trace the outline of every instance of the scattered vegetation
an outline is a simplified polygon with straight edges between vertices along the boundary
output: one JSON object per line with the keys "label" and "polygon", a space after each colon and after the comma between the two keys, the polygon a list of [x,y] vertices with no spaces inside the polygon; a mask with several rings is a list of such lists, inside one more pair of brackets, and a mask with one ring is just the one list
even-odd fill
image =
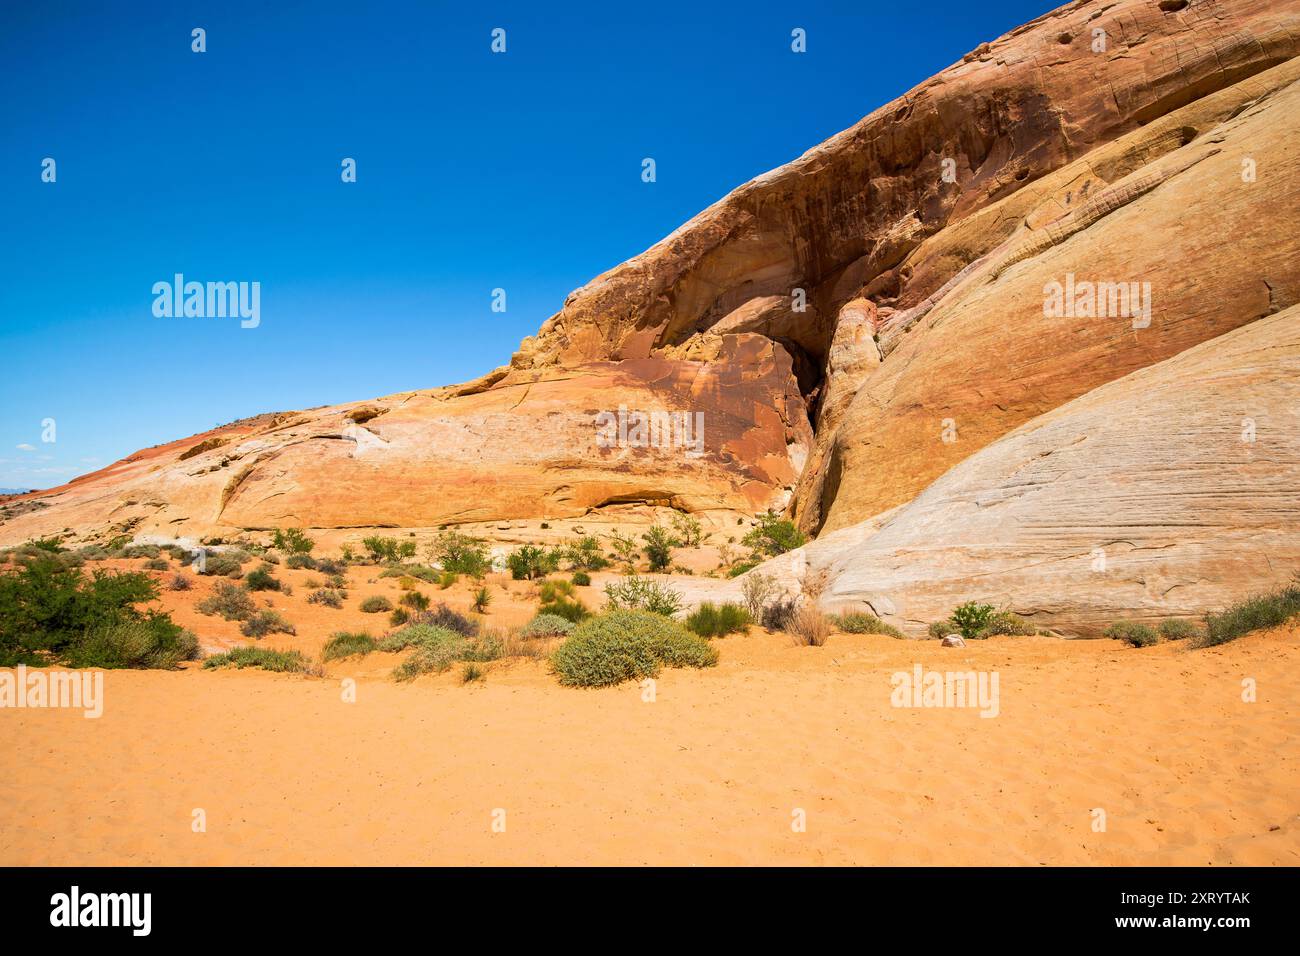
{"label": "scattered vegetation", "polygon": [[240,668],[254,667],[269,671],[292,673],[309,671],[309,661],[298,651],[283,651],[254,646],[234,648],[227,652],[206,658],[203,663],[203,668],[219,668],[229,666]]}
{"label": "scattered vegetation", "polygon": [[1252,631],[1281,625],[1300,614],[1300,584],[1294,584],[1268,594],[1251,597],[1232,606],[1220,613],[1207,614],[1205,632],[1195,641],[1198,647],[1215,646],[1232,641]]}
{"label": "scattered vegetation", "polygon": [[446,572],[457,574],[465,574],[480,580],[491,570],[491,559],[487,544],[484,540],[453,531],[444,531],[438,535],[431,547],[431,558]]}
{"label": "scattered vegetation", "polygon": [[416,543],[412,540],[400,541],[394,537],[369,536],[362,539],[362,544],[372,562],[377,563],[399,562],[415,556],[416,550]]}
{"label": "scattered vegetation", "polygon": [[341,608],[343,604],[344,596],[341,591],[333,588],[326,588],[322,587],[311,592],[306,599],[308,603],[321,605],[336,609]]}
{"label": "scattered vegetation", "polygon": [[682,609],[681,595],[672,588],[658,582],[640,578],[634,573],[617,582],[609,582],[604,589],[607,611],[644,611],[663,616],[671,616]]}
{"label": "scattered vegetation", "polygon": [[769,511],[758,516],[758,525],[749,531],[742,540],[743,544],[748,547],[757,555],[776,556],[807,544],[807,538],[791,521],[780,518],[775,512]]}
{"label": "scattered vegetation", "polygon": [[708,667],[716,664],[718,655],[714,647],[676,622],[657,614],[635,611],[615,611],[586,620],[577,627],[551,657],[551,664],[562,685],[593,687],[610,685],[657,676],[662,667]]}
{"label": "scattered vegetation", "polygon": [[247,590],[239,585],[226,581],[217,583],[211,595],[196,604],[196,610],[205,615],[219,616],[226,620],[246,621],[255,613],[255,606]]}
{"label": "scattered vegetation", "polygon": [[710,602],[704,602],[685,621],[686,628],[696,634],[707,638],[723,636],[734,633],[747,633],[751,621],[749,613],[745,608],[733,603],[727,603],[717,606]]}
{"label": "scattered vegetation", "polygon": [[259,639],[271,633],[283,633],[292,635],[296,634],[296,628],[281,615],[273,610],[260,610],[241,625],[240,630],[242,635]]}
{"label": "scattered vegetation", "polygon": [[272,547],[287,555],[309,555],[314,547],[314,541],[306,535],[301,528],[276,529],[273,533]]}
{"label": "scattered vegetation", "polygon": [[1146,647],[1156,644],[1159,639],[1157,633],[1148,625],[1132,621],[1118,621],[1107,627],[1103,633],[1107,637],[1120,640],[1135,647]]}
{"label": "scattered vegetation", "polygon": [[575,627],[574,622],[564,617],[549,613],[540,613],[519,630],[519,636],[526,638],[542,638],[568,635]]}
{"label": "scattered vegetation", "polygon": [[846,633],[865,634],[878,634],[898,638],[904,638],[904,634],[897,628],[884,622],[874,614],[867,612],[847,612],[831,618],[832,623],[840,630]]}
{"label": "scattered vegetation", "polygon": [[323,647],[321,655],[322,662],[354,656],[363,656],[370,653],[376,649],[378,645],[375,639],[367,633],[335,632]]}
{"label": "scattered vegetation", "polygon": [[1181,619],[1165,619],[1158,627],[1158,633],[1162,639],[1171,641],[1200,638],[1201,634],[1200,630],[1193,622]]}

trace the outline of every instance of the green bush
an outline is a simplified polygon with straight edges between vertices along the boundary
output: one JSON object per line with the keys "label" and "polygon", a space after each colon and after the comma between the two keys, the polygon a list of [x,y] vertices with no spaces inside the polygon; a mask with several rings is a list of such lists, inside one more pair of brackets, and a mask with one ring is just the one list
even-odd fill
{"label": "green bush", "polygon": [[951,618],[943,621],[933,622],[928,626],[928,633],[931,638],[940,639],[954,633],[960,633],[960,628]]}
{"label": "green bush", "polygon": [[296,634],[296,629],[280,614],[272,610],[260,610],[241,624],[240,631],[245,636],[256,638],[261,638],[272,633]]}
{"label": "green bush", "polygon": [[737,563],[727,570],[727,576],[730,578],[735,578],[750,571],[759,566],[760,560],[748,560]]}
{"label": "green bush", "polygon": [[1163,639],[1172,641],[1198,638],[1201,632],[1193,622],[1180,619],[1166,619],[1161,622],[1158,628],[1158,632]]}
{"label": "green bush", "polygon": [[[416,565],[402,565],[400,566],[387,568],[380,573],[379,577],[383,578],[392,577],[417,579],[432,584],[439,584],[445,578],[444,574],[433,568]],[[454,583],[455,575],[451,575]]]}
{"label": "green bush", "polygon": [[245,579],[245,587],[250,591],[277,591],[281,590],[281,584],[270,572],[267,567],[259,567],[248,574]]}
{"label": "green bush", "polygon": [[590,586],[591,582],[591,578],[589,574],[584,571],[576,571],[572,577],[572,583],[577,586]]}
{"label": "green bush", "polygon": [[610,564],[603,554],[598,536],[588,535],[569,543],[564,550],[565,556],[573,568],[583,571],[601,570]]}
{"label": "green bush", "polygon": [[589,616],[590,612],[584,603],[576,599],[571,600],[557,596],[553,600],[544,602],[539,605],[538,613],[560,617],[575,623],[580,621]]}
{"label": "green bush", "polygon": [[414,556],[416,551],[416,544],[413,540],[401,541],[395,538],[376,536],[371,536],[363,539],[362,544],[371,560],[376,563],[397,562]]}
{"label": "green bush", "polygon": [[242,563],[237,556],[227,552],[217,552],[206,556],[200,573],[207,576],[224,577],[238,577],[242,575]]}
{"label": "green bush", "polygon": [[344,595],[338,589],[321,587],[311,592],[306,599],[308,603],[321,605],[336,609],[343,607]]}
{"label": "green bush", "polygon": [[219,668],[229,666],[240,668],[254,667],[273,672],[305,672],[308,668],[308,662],[299,651],[281,651],[255,646],[236,647],[227,652],[209,657],[203,661],[203,668]]}
{"label": "green bush", "polygon": [[735,633],[747,632],[750,622],[750,616],[745,609],[733,603],[727,603],[717,606],[710,602],[704,602],[685,621],[686,628],[694,633],[703,637],[715,637]]}
{"label": "green bush", "polygon": [[170,622],[156,619],[125,621],[94,628],[75,640],[67,650],[65,661],[70,667],[111,669],[124,668],[149,669],[171,669],[181,662],[196,659],[199,653],[198,639],[192,632]]}
{"label": "green bush", "polygon": [[487,587],[483,586],[476,591],[473,600],[473,608],[477,613],[484,614],[492,599],[491,593]]}
{"label": "green bush", "polygon": [[310,554],[314,547],[314,541],[306,535],[301,528],[276,529],[273,533],[272,547],[288,555],[305,555]]}
{"label": "green bush", "polygon": [[572,632],[575,626],[574,622],[564,617],[546,613],[540,613],[519,630],[520,636],[526,638],[538,638],[558,636],[564,636]]}
{"label": "green bush", "polygon": [[651,571],[660,571],[669,567],[672,556],[672,549],[680,544],[679,540],[661,526],[654,525],[641,537],[645,544],[644,550]]}
{"label": "green bush", "polygon": [[432,547],[434,557],[443,570],[455,574],[465,574],[475,578],[482,578],[491,568],[491,560],[488,546],[484,540],[453,531],[446,531],[439,534]]}
{"label": "green bush", "polygon": [[466,684],[477,681],[482,681],[485,677],[485,671],[476,664],[472,663],[465,663],[462,669],[461,676],[461,681]]}
{"label": "green bush", "polygon": [[866,612],[848,612],[837,616],[832,616],[831,620],[838,629],[846,633],[865,634],[877,634],[900,638],[905,636],[899,629],[884,622],[874,614]]}
{"label": "green bush", "polygon": [[413,653],[393,671],[393,677],[399,681],[411,680],[423,674],[445,671],[458,661],[485,661],[497,659],[502,653],[502,644],[496,637],[470,637],[455,631],[432,625],[416,624],[386,638],[379,645],[381,650],[399,650],[408,647],[414,648]]}
{"label": "green bush", "polygon": [[1252,631],[1277,626],[1285,623],[1300,613],[1300,585],[1293,585],[1268,594],[1251,597],[1230,607],[1221,613],[1206,615],[1206,632],[1196,641],[1197,647],[1214,646],[1234,640]]}
{"label": "green bush", "polygon": [[389,621],[390,625],[395,626],[399,626],[408,623],[410,616],[408,611],[404,608],[398,607],[390,614]]}
{"label": "green bush", "polygon": [[322,662],[353,656],[363,656],[375,650],[378,645],[375,639],[366,633],[335,632],[324,646],[321,655]]}
{"label": "green bush", "polygon": [[212,594],[196,604],[196,609],[201,614],[219,616],[226,620],[246,621],[256,610],[249,593],[242,586],[226,581],[217,583]]}
{"label": "green bush", "polygon": [[286,568],[295,570],[302,569],[313,570],[317,568],[317,562],[310,555],[302,554],[294,554],[287,556],[284,563]]}
{"label": "green bush", "polygon": [[524,545],[508,554],[506,564],[514,580],[534,580],[556,570],[558,566],[558,557],[553,553],[549,553],[533,545]]}
{"label": "green bush", "polygon": [[980,632],[988,623],[994,612],[994,606],[975,602],[966,602],[959,606],[952,612],[951,619],[956,625],[960,634],[967,639],[974,639],[978,637]]}
{"label": "green bush", "polygon": [[154,559],[158,558],[160,551],[159,547],[155,545],[141,544],[136,545],[130,545],[123,549],[123,557],[129,559],[136,559],[143,558]]}
{"label": "green bush", "polygon": [[170,563],[165,559],[160,557],[146,561],[144,566],[147,570],[164,571],[170,569]]}
{"label": "green bush", "polygon": [[1120,621],[1112,624],[1103,632],[1106,637],[1117,639],[1136,647],[1144,647],[1156,644],[1159,639],[1157,633],[1149,626],[1138,622],[1128,621]]}
{"label": "green bush", "polygon": [[677,591],[661,583],[643,579],[632,573],[621,581],[608,583],[604,589],[607,611],[640,610],[669,617],[682,609],[681,596]]}
{"label": "green bush", "polygon": [[378,613],[393,611],[393,605],[387,597],[379,595],[364,598],[360,605],[360,610],[365,613]]}
{"label": "green bush", "polygon": [[415,611],[425,611],[429,606],[429,598],[417,590],[411,590],[405,592],[399,600],[401,604]]}
{"label": "green bush", "polygon": [[676,622],[657,614],[635,611],[614,611],[585,621],[576,628],[552,656],[551,664],[561,684],[568,686],[605,686],[657,676],[661,667],[708,667],[717,663],[717,651],[706,640],[689,632]]}
{"label": "green bush", "polygon": [[770,511],[757,517],[759,524],[744,536],[742,543],[753,550],[756,554],[774,556],[793,550],[807,543],[807,538],[791,521],[780,518],[775,512]]}
{"label": "green bush", "polygon": [[1036,628],[1027,621],[1012,612],[1003,610],[994,612],[990,615],[984,624],[974,636],[982,640],[995,635],[1018,636],[1033,636],[1036,632]]}

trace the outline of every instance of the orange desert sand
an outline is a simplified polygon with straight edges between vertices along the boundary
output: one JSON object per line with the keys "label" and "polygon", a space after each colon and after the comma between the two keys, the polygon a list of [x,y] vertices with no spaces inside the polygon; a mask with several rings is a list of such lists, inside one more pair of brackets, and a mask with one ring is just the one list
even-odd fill
{"label": "orange desert sand", "polygon": [[[961,649],[879,636],[836,634],[820,649],[759,630],[716,640],[722,657],[714,670],[664,670],[652,704],[633,683],[599,691],[561,688],[541,661],[494,661],[481,684],[461,685],[458,670],[401,685],[389,679],[395,653],[329,663],[324,678],[249,671],[108,671],[102,719],[67,710],[8,710],[0,790],[0,862],[6,865],[541,864],[1297,865],[1300,861],[1299,630],[1286,627],[1199,651],[1170,642],[1139,650],[1109,640],[1071,641],[1042,637],[996,638]],[[892,708],[890,676],[917,664],[928,670],[996,670],[1000,676],[1000,714],[988,720],[973,710]],[[298,627],[299,637],[269,637],[262,644],[318,654],[328,632],[367,624],[379,634],[383,616],[306,605],[308,571],[279,571],[295,594],[270,598]],[[200,577],[187,595],[164,592],[163,605],[213,647],[240,642],[234,624],[195,614],[191,606],[213,583]],[[522,624],[535,606],[527,584],[493,577],[492,625]],[[349,568],[353,595],[398,594],[392,578],[368,583],[379,569]],[[462,583],[445,592],[422,584],[421,591],[465,611],[470,593]],[[346,676],[357,681],[356,703],[341,700]],[[195,808],[206,812],[206,833],[190,830]],[[1242,681],[1255,680],[1257,702],[1242,701]],[[1093,832],[1094,809],[1106,811],[1106,832]],[[792,830],[796,808],[806,812],[806,833]],[[505,810],[505,832],[492,832],[496,809]]]}

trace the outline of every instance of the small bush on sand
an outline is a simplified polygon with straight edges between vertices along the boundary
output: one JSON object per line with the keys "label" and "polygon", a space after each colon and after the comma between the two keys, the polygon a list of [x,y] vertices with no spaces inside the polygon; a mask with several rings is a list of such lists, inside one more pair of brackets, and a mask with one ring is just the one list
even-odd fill
{"label": "small bush on sand", "polygon": [[428,625],[414,625],[404,630],[411,634],[393,635],[381,642],[380,647],[386,650],[398,643],[414,648],[413,653],[393,671],[393,677],[399,681],[411,680],[423,674],[445,671],[457,661],[485,661],[497,659],[502,654],[502,642],[494,636],[472,637],[444,628]]}
{"label": "small bush on sand", "polygon": [[225,552],[218,552],[206,556],[200,573],[207,576],[224,577],[238,577],[242,575],[242,562],[238,560],[236,556]]}
{"label": "small bush on sand", "polygon": [[733,578],[738,577],[758,567],[761,562],[757,560],[747,560],[736,563],[727,570],[727,578]]}
{"label": "small bush on sand", "polygon": [[1180,619],[1166,619],[1159,624],[1158,631],[1161,638],[1171,641],[1198,638],[1201,633],[1198,627],[1191,621]]}
{"label": "small bush on sand", "polygon": [[277,591],[281,590],[281,584],[271,573],[268,567],[263,566],[252,571],[245,577],[245,586],[250,591]]}
{"label": "small bush on sand", "polygon": [[487,586],[482,586],[475,592],[473,600],[473,608],[477,613],[484,614],[492,599],[492,596]]}
{"label": "small bush on sand", "polygon": [[146,561],[144,566],[147,570],[164,571],[169,570],[171,564],[165,559],[160,557]]}
{"label": "small bush on sand", "polygon": [[425,611],[415,616],[413,620],[418,623],[429,624],[454,631],[466,636],[475,636],[480,632],[478,623],[464,615],[450,608],[444,602],[440,602],[431,610]]}
{"label": "small bush on sand", "polygon": [[1117,639],[1136,647],[1144,647],[1156,644],[1159,639],[1157,633],[1149,626],[1138,622],[1128,621],[1120,621],[1112,624],[1103,632],[1106,637]]}
{"label": "small bush on sand", "polygon": [[553,555],[534,545],[524,545],[508,554],[506,564],[514,580],[533,580],[543,577],[557,568],[558,562]]}
{"label": "small bush on sand", "polygon": [[288,555],[305,555],[310,554],[314,547],[314,543],[301,528],[288,528],[283,530],[277,529],[273,532],[272,547]]}
{"label": "small bush on sand", "polygon": [[764,628],[774,631],[788,631],[798,608],[798,601],[794,598],[783,595],[769,602],[762,610],[761,623]]}
{"label": "small bush on sand", "polygon": [[440,575],[437,582],[440,589],[445,590],[455,585],[459,581],[459,576],[456,572],[448,571]]}
{"label": "small bush on sand", "polygon": [[645,545],[643,549],[649,563],[650,571],[661,571],[669,567],[672,562],[672,549],[680,545],[680,541],[666,529],[655,524],[641,537]]}
{"label": "small bush on sand", "polygon": [[685,621],[685,628],[702,637],[716,637],[734,633],[743,633],[748,631],[750,620],[747,610],[734,603],[727,603],[717,606],[710,602],[704,602]]}
{"label": "small bush on sand", "polygon": [[354,656],[363,656],[375,650],[377,646],[376,640],[366,633],[335,632],[322,648],[321,661],[327,661]]}
{"label": "small bush on sand", "polygon": [[661,667],[709,667],[717,663],[717,650],[704,639],[687,631],[682,625],[661,615],[639,611],[615,611],[586,620],[577,627],[551,657],[551,664],[562,685],[592,687],[613,685],[625,681],[657,676]]}
{"label": "small bush on sand", "polygon": [[158,558],[160,551],[159,547],[155,545],[141,544],[136,545],[131,545],[123,549],[123,557],[129,559],[136,559],[143,558],[154,559]]}
{"label": "small bush on sand", "polygon": [[386,652],[398,652],[411,648],[431,644],[438,644],[467,636],[447,628],[425,623],[413,623],[380,639],[377,644],[377,649]]}
{"label": "small bush on sand", "polygon": [[994,635],[1009,636],[1033,636],[1036,632],[1036,628],[1027,621],[1012,612],[1004,610],[991,613],[986,622],[974,636],[978,639],[986,639]]}
{"label": "small bush on sand", "polygon": [[526,638],[538,638],[564,636],[570,633],[575,626],[574,622],[563,617],[547,613],[540,613],[518,631],[520,636]]}
{"label": "small bush on sand", "polygon": [[436,569],[415,565],[402,565],[386,568],[378,575],[382,578],[396,577],[406,582],[405,586],[399,582],[399,586],[408,589],[415,587],[415,581],[419,580],[428,583],[441,583],[444,575]]}
{"label": "small bush on sand", "polygon": [[248,591],[239,585],[226,581],[222,581],[217,583],[211,595],[196,604],[196,610],[205,615],[219,616],[226,620],[245,621],[253,615],[255,607]]}
{"label": "small bush on sand", "polygon": [[169,584],[169,589],[175,591],[189,591],[192,587],[192,583],[190,579],[183,574],[178,573],[174,575]]}
{"label": "small bush on sand", "polygon": [[572,583],[577,586],[590,586],[591,582],[591,578],[589,574],[584,571],[576,571],[572,577]]}
{"label": "small bush on sand", "polygon": [[307,599],[308,603],[321,605],[337,609],[342,607],[344,596],[339,590],[331,588],[318,588],[308,595]]}
{"label": "small bush on sand", "polygon": [[868,612],[848,612],[831,618],[833,624],[840,630],[847,633],[864,634],[877,634],[900,638],[905,636],[900,630],[884,622],[875,615]]}
{"label": "small bush on sand", "polygon": [[90,630],[75,641],[67,650],[66,661],[72,667],[113,669],[120,668],[155,669],[171,669],[182,661],[198,658],[198,641],[194,633],[174,625],[164,627],[146,620],[119,622]]}
{"label": "small bush on sand", "polygon": [[772,556],[784,553],[802,546],[807,542],[807,538],[791,521],[781,518],[773,511],[758,516],[758,525],[744,536],[742,543],[753,550],[755,554]]}
{"label": "small bush on sand", "polygon": [[433,558],[445,572],[456,574],[465,574],[475,578],[482,578],[491,568],[490,552],[486,541],[454,531],[444,531],[438,535],[431,548]]}
{"label": "small bush on sand", "polygon": [[308,662],[299,651],[281,651],[255,646],[233,648],[227,652],[206,658],[203,663],[203,668],[218,668],[231,666],[242,669],[252,667],[274,672],[304,672],[308,670]]}
{"label": "small bush on sand", "polygon": [[404,608],[399,607],[393,610],[389,618],[390,625],[396,627],[408,623],[410,616],[409,612]]}
{"label": "small bush on sand", "polygon": [[393,606],[390,600],[386,597],[379,595],[364,598],[360,605],[360,610],[365,613],[381,613],[393,610]]}
{"label": "small bush on sand", "polygon": [[951,618],[943,621],[933,622],[928,625],[927,631],[930,637],[934,639],[941,639],[951,634],[959,634],[960,630],[957,624]]}
{"label": "small bush on sand", "polygon": [[429,598],[417,590],[411,590],[404,593],[400,599],[400,603],[408,608],[417,611],[425,611],[429,606]]}
{"label": "small bush on sand", "polygon": [[314,570],[317,566],[317,562],[307,554],[292,554],[286,558],[284,563],[286,568],[297,570],[302,569]]}
{"label": "small bush on sand", "polygon": [[240,628],[241,634],[248,637],[261,638],[272,633],[296,634],[296,629],[280,614],[272,610],[261,610],[244,622]]}
{"label": "small bush on sand", "polygon": [[813,646],[820,647],[824,645],[829,636],[831,628],[829,619],[816,605],[810,602],[800,603],[791,616],[786,629],[797,646]]}
{"label": "small bush on sand", "polygon": [[994,610],[992,605],[973,602],[966,602],[959,606],[952,612],[951,619],[957,626],[960,634],[967,639],[976,639],[979,633],[989,622]]}
{"label": "small bush on sand", "polygon": [[606,611],[644,611],[669,617],[682,609],[681,595],[675,590],[659,582],[643,579],[632,573],[619,582],[610,582],[605,586]]}
{"label": "small bush on sand", "polygon": [[563,580],[544,581],[539,588],[539,596],[542,603],[550,603],[561,597],[572,597],[575,588],[572,582]]}
{"label": "small bush on sand", "polygon": [[475,663],[467,663],[463,665],[461,673],[461,682],[464,684],[483,680],[485,676],[485,671]]}
{"label": "small bush on sand", "polygon": [[778,595],[778,586],[775,577],[759,572],[748,575],[742,583],[742,591],[743,601],[752,619],[761,620],[765,608]]}
{"label": "small bush on sand", "polygon": [[1300,613],[1300,584],[1294,584],[1272,593],[1249,598],[1230,607],[1221,613],[1207,615],[1205,633],[1195,642],[1198,647],[1214,646],[1234,640],[1252,631],[1276,626],[1285,623]]}

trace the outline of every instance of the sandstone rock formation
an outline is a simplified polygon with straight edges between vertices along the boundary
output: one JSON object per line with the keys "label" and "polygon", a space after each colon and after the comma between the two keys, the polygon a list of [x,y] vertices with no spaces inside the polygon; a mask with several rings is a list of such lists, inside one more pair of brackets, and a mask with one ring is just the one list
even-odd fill
{"label": "sandstone rock formation", "polygon": [[[83,539],[119,532],[220,536],[293,523],[315,528],[429,528],[445,524],[590,515],[630,501],[732,514],[783,506],[818,541],[770,566],[796,589],[817,573],[827,605],[863,603],[912,631],[966,599],[996,600],[1066,633],[1091,633],[1112,614],[1195,613],[1291,573],[1297,538],[1273,484],[1299,486],[1292,446],[1261,424],[1278,420],[1295,371],[1286,324],[1300,298],[1300,4],[1293,0],[1083,0],[1060,8],[970,53],[960,62],[789,164],[742,186],[650,249],[577,290],[505,366],[465,385],[254,419],[145,452],[61,488],[22,497],[0,508],[0,545],[56,532]],[[618,409],[704,413],[704,452],[599,445],[596,418]],[[1218,445],[1228,421],[1254,417],[1263,435],[1243,462],[1240,447]],[[1117,570],[1107,576],[1077,572],[1099,548]],[[693,592],[737,587],[700,581]]]}

